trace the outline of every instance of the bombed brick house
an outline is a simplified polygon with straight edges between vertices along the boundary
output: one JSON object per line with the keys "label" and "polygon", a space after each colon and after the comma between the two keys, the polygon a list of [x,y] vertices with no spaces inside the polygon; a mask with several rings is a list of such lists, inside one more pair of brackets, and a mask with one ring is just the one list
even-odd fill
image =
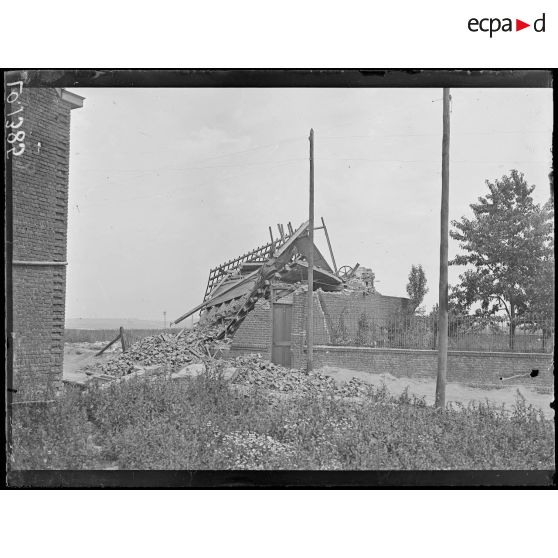
{"label": "bombed brick house", "polygon": [[12,316],[13,364],[12,388],[14,401],[46,397],[61,386],[62,375],[64,336],[66,273],[67,217],[69,168],[70,116],[72,110],[83,106],[83,98],[63,89],[22,87],[15,104],[23,109],[18,115],[24,119],[20,129],[25,131],[25,151],[12,159]]}
{"label": "bombed brick house", "polygon": [[274,239],[270,228],[271,241],[242,255],[211,269],[203,302],[173,322],[177,323],[200,311],[201,319],[211,323],[220,322],[225,325],[222,335],[231,338],[230,357],[258,352],[273,362],[287,367],[300,368],[304,365],[307,325],[306,310],[308,298],[308,260],[313,251],[314,287],[314,344],[321,345],[358,343],[363,318],[379,320],[413,313],[414,307],[408,298],[382,296],[374,289],[374,272],[357,264],[353,267],[345,266],[337,270],[326,226],[322,219],[324,230],[330,251],[331,265],[308,237],[308,221],[295,230],[289,222],[288,227],[279,226],[280,236]]}

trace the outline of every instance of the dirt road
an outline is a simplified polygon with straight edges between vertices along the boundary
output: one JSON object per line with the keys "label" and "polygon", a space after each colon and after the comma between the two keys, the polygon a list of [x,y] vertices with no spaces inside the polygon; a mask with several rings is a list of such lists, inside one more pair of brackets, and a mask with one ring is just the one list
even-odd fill
{"label": "dirt road", "polygon": [[[446,389],[446,400],[466,404],[472,401],[490,402],[499,405],[505,404],[506,408],[511,408],[517,398],[517,389],[525,397],[526,402],[542,410],[547,418],[554,418],[554,412],[549,406],[553,399],[553,389],[549,387],[537,387],[535,378],[532,387],[523,385],[508,385],[491,389],[473,387],[455,383],[448,383]],[[435,380],[429,380],[409,378],[397,378],[389,374],[376,374],[354,371],[337,367],[325,366],[318,371],[330,376],[340,383],[347,381],[352,377],[356,377],[379,388],[383,382],[393,395],[399,395],[407,386],[410,394],[414,394],[418,397],[424,397],[428,404],[434,404]]]}

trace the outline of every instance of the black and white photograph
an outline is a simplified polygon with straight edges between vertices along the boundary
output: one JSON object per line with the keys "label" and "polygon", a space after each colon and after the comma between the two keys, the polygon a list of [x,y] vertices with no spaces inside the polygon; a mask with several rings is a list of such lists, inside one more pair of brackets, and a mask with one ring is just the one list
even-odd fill
{"label": "black and white photograph", "polygon": [[555,472],[554,340],[555,298],[553,163],[553,74],[543,70],[371,72],[292,70],[17,70],[4,72],[6,194],[5,203],[7,478],[10,486],[187,486],[360,485],[401,486],[446,485],[552,485]]}

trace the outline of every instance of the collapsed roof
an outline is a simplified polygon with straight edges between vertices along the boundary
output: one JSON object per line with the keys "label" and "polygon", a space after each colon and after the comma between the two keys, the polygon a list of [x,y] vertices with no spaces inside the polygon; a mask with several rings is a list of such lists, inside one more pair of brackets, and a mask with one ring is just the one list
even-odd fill
{"label": "collapsed roof", "polygon": [[[175,325],[198,311],[208,311],[240,302],[239,307],[233,306],[236,312],[223,331],[221,338],[234,333],[246,315],[254,306],[258,299],[269,296],[271,285],[276,282],[289,286],[294,290],[296,284],[307,280],[309,255],[313,252],[313,277],[314,289],[321,289],[325,291],[341,291],[344,283],[351,278],[358,266],[352,268],[344,267],[337,271],[332,254],[334,270],[329,264],[316,246],[310,240],[308,232],[309,222],[307,221],[294,231],[289,222],[286,232],[282,225],[278,225],[280,238],[274,239],[270,227],[271,242],[224,263],[210,270],[205,294],[203,302],[174,321]],[[325,224],[322,218],[323,227],[331,250]]]}

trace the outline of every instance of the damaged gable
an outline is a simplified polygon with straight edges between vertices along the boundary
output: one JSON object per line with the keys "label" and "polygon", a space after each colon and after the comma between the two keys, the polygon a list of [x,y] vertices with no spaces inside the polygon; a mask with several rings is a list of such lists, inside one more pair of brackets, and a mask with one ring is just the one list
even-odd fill
{"label": "damaged gable", "polygon": [[204,301],[199,305],[177,319],[174,323],[178,323],[198,311],[203,311],[205,316],[221,314],[222,320],[236,313],[226,327],[223,335],[232,334],[259,298],[269,298],[270,286],[276,282],[281,282],[285,291],[285,285],[291,285],[293,290],[298,283],[307,280],[308,272],[307,260],[312,250],[314,258],[314,279],[315,289],[319,288],[325,291],[335,291],[343,289],[343,279],[333,271],[331,267],[319,250],[309,239],[308,230],[309,223],[305,222],[295,231],[289,224],[287,234],[280,225],[281,237],[264,245],[226,262],[210,270]]}

